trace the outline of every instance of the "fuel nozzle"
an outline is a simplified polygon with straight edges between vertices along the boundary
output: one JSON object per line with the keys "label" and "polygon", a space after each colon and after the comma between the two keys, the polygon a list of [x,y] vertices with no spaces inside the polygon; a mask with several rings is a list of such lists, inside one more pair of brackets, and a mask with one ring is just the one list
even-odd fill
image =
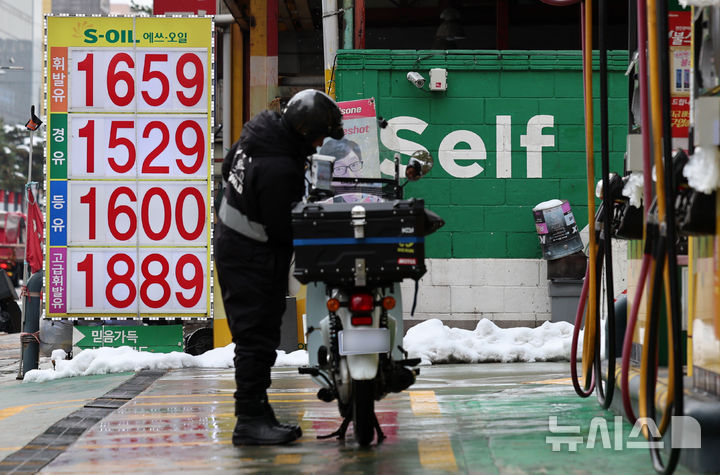
{"label": "fuel nozzle", "polygon": [[[612,201],[627,200],[622,194],[622,190],[624,185],[623,178],[615,173],[609,173],[609,190],[610,198]],[[596,185],[595,193],[597,198],[602,200],[604,197],[604,180],[599,180]]]}

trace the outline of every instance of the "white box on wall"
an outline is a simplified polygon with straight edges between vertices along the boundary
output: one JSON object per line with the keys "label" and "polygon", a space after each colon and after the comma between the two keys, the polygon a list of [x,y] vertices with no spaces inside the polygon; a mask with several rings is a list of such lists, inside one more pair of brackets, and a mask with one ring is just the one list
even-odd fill
{"label": "white box on wall", "polygon": [[443,68],[431,68],[430,71],[430,84],[429,89],[432,91],[443,91],[447,90],[447,70]]}

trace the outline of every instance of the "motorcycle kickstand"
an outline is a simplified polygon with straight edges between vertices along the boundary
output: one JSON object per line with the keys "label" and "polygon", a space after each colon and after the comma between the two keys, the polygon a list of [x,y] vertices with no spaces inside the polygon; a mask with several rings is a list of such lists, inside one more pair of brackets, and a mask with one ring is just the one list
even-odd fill
{"label": "motorcycle kickstand", "polygon": [[386,437],[381,428],[378,420],[376,415],[374,413],[373,416],[373,422],[377,435],[377,442],[378,444],[382,442]]}
{"label": "motorcycle kickstand", "polygon": [[349,418],[345,418],[341,424],[338,430],[332,433],[324,435],[318,435],[316,439],[328,439],[336,436],[338,440],[344,440],[349,424],[352,420]]}

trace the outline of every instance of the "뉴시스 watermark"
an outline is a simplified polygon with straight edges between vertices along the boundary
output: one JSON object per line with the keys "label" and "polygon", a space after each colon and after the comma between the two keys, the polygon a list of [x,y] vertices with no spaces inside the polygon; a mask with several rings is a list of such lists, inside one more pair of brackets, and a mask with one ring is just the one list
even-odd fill
{"label": "\ub274\uc2dc\uc2a4 watermark", "polygon": [[[593,417],[589,427],[586,442],[581,432],[581,427],[577,425],[558,426],[558,416],[550,416],[548,429],[553,435],[546,437],[546,443],[551,445],[553,452],[561,451],[564,445],[569,452],[576,452],[579,446],[585,443],[585,448],[594,448],[599,438],[603,448],[618,451],[625,449],[643,449],[656,448],[661,449],[665,447],[665,443],[657,426],[651,418],[638,418],[628,436],[627,441],[624,440],[622,427],[624,418],[620,416],[614,416],[612,440],[607,420],[603,417]],[[671,426],[670,448],[695,449],[701,447],[701,428],[699,422],[691,416],[672,416]],[[643,427],[647,430],[653,440],[645,440],[643,433]]]}

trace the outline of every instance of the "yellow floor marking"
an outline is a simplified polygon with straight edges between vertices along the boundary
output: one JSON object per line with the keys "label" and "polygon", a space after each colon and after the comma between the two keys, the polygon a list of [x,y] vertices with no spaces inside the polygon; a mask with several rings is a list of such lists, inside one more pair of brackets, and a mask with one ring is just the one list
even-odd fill
{"label": "yellow floor marking", "polygon": [[320,401],[316,398],[306,399],[276,399],[270,398],[267,400],[271,403],[284,403],[305,402],[316,402]]}
{"label": "yellow floor marking", "polygon": [[18,447],[0,447],[0,452],[5,451],[16,451],[22,449],[22,447]]}
{"label": "yellow floor marking", "polygon": [[417,416],[428,415],[439,415],[441,412],[434,391],[409,391],[410,401],[413,414]]}
{"label": "yellow floor marking", "polygon": [[275,465],[299,465],[302,460],[302,454],[278,454],[274,460]]}
{"label": "yellow floor marking", "polygon": [[[145,439],[150,438],[166,438],[176,436],[184,436],[200,434],[205,435],[208,440],[213,439],[213,435],[220,431],[213,427],[205,427],[201,430],[185,429],[179,429],[163,431],[158,431],[153,428],[141,428],[133,430],[113,428],[96,430],[93,434],[84,436],[85,442],[94,441],[100,441],[110,439],[118,439],[141,438]],[[232,426],[228,424],[227,431],[229,432]]]}
{"label": "yellow floor marking", "polygon": [[180,405],[182,406],[205,405],[227,405],[234,404],[234,401],[231,400],[227,401],[178,401],[172,402],[168,401],[162,402],[139,402],[131,404],[133,407],[140,406],[176,406]]}
{"label": "yellow floor marking", "polygon": [[47,406],[56,404],[60,404],[78,402],[85,402],[90,399],[74,399],[72,400],[54,401],[24,405],[13,406],[1,409],[0,410],[0,421],[4,419],[15,415],[30,407],[36,407]]}
{"label": "yellow floor marking", "polygon": [[[0,421],[13,416],[31,407],[38,407],[80,402],[84,403],[92,399],[89,398],[85,399],[76,399],[57,401],[51,401],[24,405],[12,406],[0,409]],[[230,404],[234,399],[232,395],[225,396],[211,395],[209,393],[208,397],[227,399],[229,401],[187,401],[181,403],[187,405],[192,404],[205,405],[218,403],[219,404]],[[160,395],[138,396],[134,399],[157,398],[198,398],[204,395]],[[272,402],[282,403],[303,402],[314,402],[316,399],[301,399],[268,399]],[[300,393],[268,393],[274,396],[304,396],[315,395],[315,393],[305,392]],[[174,403],[164,402],[162,403],[135,403],[134,406],[157,405],[166,405],[168,406],[182,404],[179,402]],[[79,407],[79,405],[67,405],[57,407],[62,408]]]}
{"label": "yellow floor marking", "polygon": [[107,417],[115,419],[119,418],[123,420],[148,420],[152,421],[157,420],[180,419],[185,419],[190,418],[194,420],[201,419],[211,419],[234,418],[235,416],[233,412],[221,413],[213,413],[202,416],[196,413],[165,414],[154,411],[148,411],[150,412],[129,413],[127,412],[115,413]]}
{"label": "yellow floor marking", "polygon": [[67,405],[54,407],[54,409],[70,409],[79,408],[83,407],[83,404],[75,404],[71,405]]}
{"label": "yellow floor marking", "polygon": [[[206,394],[195,394],[151,395],[140,395],[135,397],[135,399],[148,399],[171,398],[193,398],[204,397],[227,398],[234,398],[233,393],[223,394],[210,393]],[[267,394],[269,397],[280,396],[315,396],[317,392],[271,392]]]}
{"label": "yellow floor marking", "polygon": [[178,398],[199,398],[204,397],[222,399],[232,399],[235,397],[231,394],[224,395],[212,394],[188,394],[186,395],[140,395],[135,397],[136,400],[143,399],[155,399]]}
{"label": "yellow floor marking", "polygon": [[189,442],[168,442],[146,443],[141,444],[135,443],[113,444],[104,444],[100,446],[94,444],[80,445],[73,445],[73,449],[88,450],[105,450],[128,449],[148,448],[169,447],[182,447],[203,446],[220,444],[223,445],[228,445],[233,444],[229,438],[226,440],[213,440]]}
{"label": "yellow floor marking", "polygon": [[22,406],[16,406],[3,409],[0,410],[0,420],[13,416],[27,408],[31,406],[27,405],[24,405]]}
{"label": "yellow floor marking", "polygon": [[421,464],[426,468],[438,470],[453,471],[458,470],[456,461],[448,433],[440,433],[429,439],[423,439],[418,441],[418,450]]}
{"label": "yellow floor marking", "polygon": [[[172,402],[168,401],[162,402],[140,402],[132,404],[134,406],[173,406],[182,405],[186,406],[195,405],[211,405],[215,404],[220,405],[234,404],[234,400],[229,400],[227,401],[178,401]],[[268,402],[283,403],[308,402],[312,402],[317,401],[314,399],[291,399],[287,400],[275,399],[270,398]]]}
{"label": "yellow floor marking", "polygon": [[571,378],[560,378],[558,379],[553,379],[537,381],[530,381],[523,383],[526,384],[552,384],[567,385],[572,383],[572,382]]}

